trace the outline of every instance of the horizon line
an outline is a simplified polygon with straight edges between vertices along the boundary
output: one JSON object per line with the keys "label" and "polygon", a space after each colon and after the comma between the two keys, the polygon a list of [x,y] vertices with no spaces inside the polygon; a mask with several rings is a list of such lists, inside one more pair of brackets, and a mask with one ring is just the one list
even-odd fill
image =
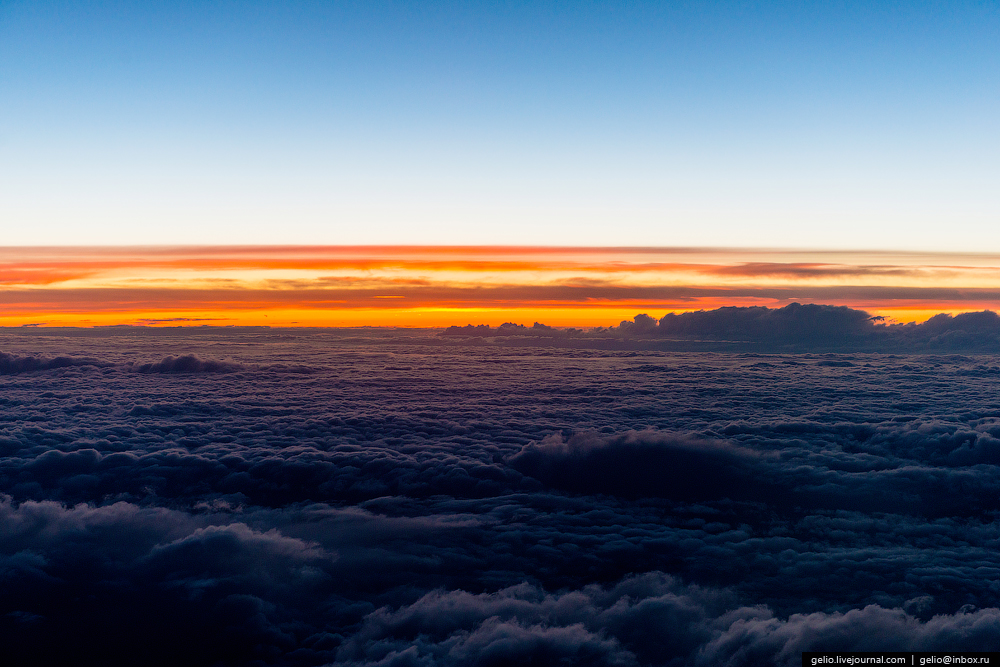
{"label": "horizon line", "polygon": [[[649,317],[648,313],[636,313],[631,320],[622,320],[618,325],[596,326],[570,326],[550,325],[536,320],[530,325],[509,320],[499,325],[467,323],[430,326],[417,326],[401,324],[364,324],[341,326],[298,324],[271,325],[267,324],[216,324],[199,322],[197,318],[180,318],[148,319],[135,323],[95,324],[90,326],[68,325],[49,325],[44,322],[27,323],[18,325],[0,325],[0,331],[49,330],[58,329],[88,331],[106,329],[142,329],[157,330],[180,329],[253,329],[279,330],[284,329],[307,330],[362,330],[373,329],[427,331],[445,331],[451,329],[473,328],[495,330],[507,325],[529,328],[538,325],[549,330],[564,331],[574,331],[594,333],[619,329],[636,321],[640,317]],[[685,315],[716,312],[728,309],[747,310],[758,308],[771,311],[783,310],[791,306],[810,305],[834,309],[844,309],[869,315],[868,320],[876,322],[875,326],[889,328],[924,324],[928,321],[905,323],[891,320],[863,309],[833,304],[794,302],[785,306],[772,308],[767,306],[720,306],[716,308],[682,311],[669,311],[659,318],[653,318],[657,323],[668,315]],[[996,315],[997,311],[988,308],[974,311],[964,311],[959,315],[969,315],[990,313]],[[930,316],[928,320],[942,315],[951,318],[958,317],[948,312],[940,312]]]}
{"label": "horizon line", "polygon": [[1000,307],[1000,254],[962,254],[946,253],[677,247],[361,245],[325,246],[279,245],[127,246],[0,246],[0,326],[38,323],[87,326],[136,323],[147,320],[183,320],[255,325],[444,327],[457,320],[496,324],[506,321],[547,321],[556,326],[589,327],[614,325],[640,311],[676,312],[751,305],[778,307],[794,302],[848,306],[899,320],[922,321],[939,312],[965,312]]}

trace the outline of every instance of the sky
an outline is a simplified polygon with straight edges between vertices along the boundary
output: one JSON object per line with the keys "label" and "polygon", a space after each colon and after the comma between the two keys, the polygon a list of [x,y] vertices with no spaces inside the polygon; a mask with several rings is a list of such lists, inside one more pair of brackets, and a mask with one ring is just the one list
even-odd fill
{"label": "sky", "polygon": [[0,326],[188,326],[192,325],[445,327],[457,324],[541,323],[561,327],[607,327],[645,313],[658,319],[667,312],[686,312],[730,306],[783,307],[793,303],[814,303],[859,308],[893,323],[924,321],[938,314],[988,310],[1000,300],[1000,256],[985,254],[764,250],[575,247],[425,246],[219,246],[69,247],[0,247]]}
{"label": "sky", "polygon": [[28,2],[0,1],[0,212],[4,245],[437,245],[711,247],[1000,253],[1000,48],[1000,8],[994,2],[710,2],[434,2]]}
{"label": "sky", "polygon": [[994,651],[1000,649],[1000,363],[1000,314],[1000,289],[1000,3],[992,2],[244,2],[0,0],[0,645],[16,664],[428,667],[573,664],[615,667],[797,666],[805,650]]}

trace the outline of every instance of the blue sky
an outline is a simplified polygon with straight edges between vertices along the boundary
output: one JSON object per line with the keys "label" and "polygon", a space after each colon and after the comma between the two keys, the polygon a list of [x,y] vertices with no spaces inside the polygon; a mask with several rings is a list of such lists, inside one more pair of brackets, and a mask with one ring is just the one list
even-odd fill
{"label": "blue sky", "polygon": [[1000,4],[983,2],[887,3],[450,3],[0,2],[0,208],[5,244],[371,243],[720,246],[1000,251]]}

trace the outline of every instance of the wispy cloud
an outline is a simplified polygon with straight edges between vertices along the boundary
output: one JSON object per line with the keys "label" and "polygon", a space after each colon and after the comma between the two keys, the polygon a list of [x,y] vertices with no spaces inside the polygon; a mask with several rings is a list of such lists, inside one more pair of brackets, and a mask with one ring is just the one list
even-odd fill
{"label": "wispy cloud", "polygon": [[[265,247],[39,248],[0,248],[0,301],[4,306],[3,324],[24,324],[41,320],[67,324],[97,318],[101,323],[174,324],[224,320],[235,323],[289,323],[330,324],[342,323],[348,312],[353,323],[390,324],[443,324],[461,321],[526,320],[540,313],[562,312],[561,323],[611,324],[640,310],[663,312],[741,305],[783,306],[796,301],[850,306],[892,316],[925,319],[934,313],[979,310],[1000,304],[1000,256],[705,249],[486,247]],[[465,319],[451,311],[468,311]],[[428,312],[441,313],[436,321]]]}

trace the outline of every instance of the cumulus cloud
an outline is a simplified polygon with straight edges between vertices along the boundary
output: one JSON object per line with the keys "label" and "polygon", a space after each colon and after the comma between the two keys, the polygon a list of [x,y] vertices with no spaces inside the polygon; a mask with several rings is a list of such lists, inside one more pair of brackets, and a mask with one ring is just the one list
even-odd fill
{"label": "cumulus cloud", "polygon": [[643,313],[623,323],[613,331],[630,338],[667,338],[679,343],[685,341],[713,342],[720,349],[758,351],[784,351],[837,350],[841,351],[922,352],[949,350],[992,352],[1000,351],[1000,316],[990,310],[956,315],[940,314],[921,324],[885,325],[882,318],[872,316],[867,312],[842,306],[793,303],[781,308],[753,307],[725,307],[713,310],[666,314],[659,321]]}
{"label": "cumulus cloud", "polygon": [[494,593],[473,594],[460,590],[431,592],[413,603],[396,609],[382,608],[368,615],[358,632],[343,644],[337,654],[339,664],[362,666],[389,664],[474,665],[513,661],[522,664],[552,664],[561,660],[573,664],[614,665],[799,665],[804,651],[953,651],[958,644],[968,650],[995,651],[1000,623],[1000,609],[964,610],[923,621],[901,610],[872,605],[846,612],[796,614],[780,619],[764,606],[740,606],[728,591],[687,585],[659,572],[628,578],[611,587],[596,586],[555,594],[523,583]]}
{"label": "cumulus cloud", "polygon": [[755,307],[724,307],[716,309],[667,314],[658,319],[646,313],[641,313],[615,327],[586,330],[553,328],[537,323],[530,327],[508,322],[494,329],[487,325],[452,326],[439,333],[443,342],[468,344],[474,340],[501,347],[527,347],[541,345],[582,349],[652,349],[682,351],[714,351],[771,353],[840,352],[924,353],[953,351],[994,353],[1000,350],[1000,316],[990,310],[956,315],[940,314],[921,324],[886,324],[885,319],[847,306],[793,303],[780,308]]}
{"label": "cumulus cloud", "polygon": [[715,310],[665,314],[659,321],[647,315],[637,315],[633,322],[623,322],[618,329],[624,334],[632,336],[644,336],[704,338],[722,341],[787,345],[791,344],[808,347],[837,346],[867,346],[873,343],[873,337],[884,332],[885,327],[876,327],[872,318],[868,313],[843,306],[792,303],[782,308],[773,309],[765,307],[724,307]]}
{"label": "cumulus cloud", "polygon": [[0,374],[14,374],[82,366],[106,367],[110,364],[93,359],[72,357],[63,355],[54,357],[34,356],[21,356],[0,352]]}
{"label": "cumulus cloud", "polygon": [[[277,656],[294,646],[286,628],[279,627],[279,620],[290,624],[294,617],[281,608],[289,603],[299,607],[317,602],[312,591],[323,587],[330,576],[326,570],[336,556],[311,542],[283,535],[275,528],[261,531],[225,517],[198,517],[182,511],[142,507],[122,502],[104,506],[81,505],[68,507],[49,501],[15,504],[1,500],[0,576],[6,579],[0,600],[7,614],[0,627],[9,658],[28,664],[73,660],[72,655],[102,656],[106,664],[127,664],[136,660],[158,664],[181,660],[203,665],[240,654],[246,659]],[[169,639],[180,631],[186,638],[182,646]]]}
{"label": "cumulus cloud", "polygon": [[401,656],[409,650],[413,658],[427,660],[429,664],[497,664],[506,656],[524,664],[548,664],[562,660],[573,664],[634,665],[665,661],[691,653],[712,636],[711,615],[721,613],[732,599],[723,592],[687,587],[660,572],[627,579],[609,589],[592,585],[580,590],[554,594],[524,583],[491,593],[473,594],[459,590],[430,592],[411,604],[396,609],[382,608],[368,615],[358,632],[342,645],[337,658],[346,664],[375,664],[389,656]]}
{"label": "cumulus cloud", "polygon": [[228,372],[239,370],[239,365],[233,363],[208,359],[203,361],[194,355],[189,354],[176,357],[167,357],[158,362],[153,363],[135,364],[132,369],[141,373],[201,373]]}
{"label": "cumulus cloud", "polygon": [[708,665],[739,665],[772,664],[793,666],[801,664],[801,653],[807,651],[954,651],[957,645],[968,651],[996,651],[1000,629],[1000,609],[995,608],[935,616],[924,622],[899,609],[888,609],[875,605],[842,613],[795,614],[785,620],[769,616],[739,619],[700,649],[696,663]]}
{"label": "cumulus cloud", "polygon": [[767,468],[759,454],[724,441],[704,440],[649,431],[609,437],[593,432],[576,434],[566,440],[559,434],[546,437],[541,442],[528,444],[509,460],[513,468],[556,488],[585,493],[608,493],[627,497],[656,496],[685,500],[719,499],[725,497],[736,499],[763,499],[784,491],[776,480],[768,479]]}
{"label": "cumulus cloud", "polygon": [[[575,493],[610,494],[625,498],[659,497],[690,502],[724,500],[763,502],[777,510],[878,508],[882,511],[913,512],[935,516],[997,510],[1000,491],[993,466],[977,465],[994,456],[994,438],[990,433],[954,432],[946,427],[939,433],[880,430],[873,439],[894,439],[898,449],[891,455],[848,457],[794,440],[784,442],[780,451],[756,438],[742,438],[745,447],[732,440],[707,440],[691,434],[648,431],[606,435],[590,431],[564,437],[558,433],[527,445],[507,460],[514,469],[553,488]],[[782,431],[797,425],[783,424]]]}

